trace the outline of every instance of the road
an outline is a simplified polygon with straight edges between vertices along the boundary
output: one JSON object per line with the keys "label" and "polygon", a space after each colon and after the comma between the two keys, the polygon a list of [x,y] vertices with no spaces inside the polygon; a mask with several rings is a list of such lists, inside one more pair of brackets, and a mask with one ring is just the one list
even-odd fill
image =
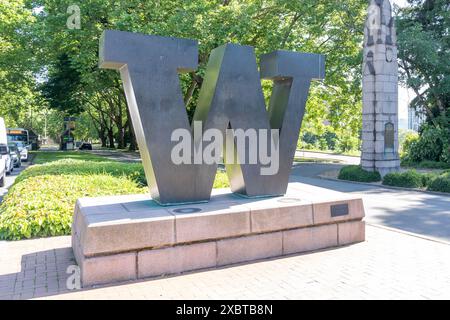
{"label": "road", "polygon": [[299,164],[292,169],[291,182],[300,182],[310,184],[312,188],[325,188],[333,190],[357,195],[363,197],[366,213],[366,222],[384,226],[422,235],[428,237],[450,242],[450,195],[437,194],[408,190],[391,189],[375,185],[356,184],[356,183],[327,180],[318,178],[317,175],[328,170],[336,170],[343,166],[330,164]]}

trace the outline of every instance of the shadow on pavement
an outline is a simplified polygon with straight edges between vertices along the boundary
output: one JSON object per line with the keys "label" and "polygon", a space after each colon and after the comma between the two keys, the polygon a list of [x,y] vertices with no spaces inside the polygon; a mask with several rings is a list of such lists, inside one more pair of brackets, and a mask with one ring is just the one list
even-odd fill
{"label": "shadow on pavement", "polygon": [[[313,171],[318,171],[322,169],[318,168],[311,168],[316,166],[301,165],[293,169],[293,173],[291,177],[291,182],[299,182],[307,184],[313,187],[324,188],[346,193],[350,193],[361,196],[364,200],[367,222],[381,225],[406,231],[441,240],[446,242],[450,242],[450,195],[434,194],[411,190],[392,189],[381,187],[383,186],[359,184],[348,182],[335,181],[311,177]],[[332,165],[324,165],[329,168]]]}

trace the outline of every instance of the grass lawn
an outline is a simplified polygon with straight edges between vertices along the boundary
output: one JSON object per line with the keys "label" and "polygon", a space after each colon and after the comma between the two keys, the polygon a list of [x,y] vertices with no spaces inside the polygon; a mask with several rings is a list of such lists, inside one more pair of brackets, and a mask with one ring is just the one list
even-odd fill
{"label": "grass lawn", "polygon": [[338,155],[353,156],[360,157],[361,155],[361,151],[357,150],[352,150],[344,152],[338,152],[333,150],[329,150],[311,149],[305,149],[301,148],[296,151],[300,151],[313,152],[322,153]]}
{"label": "grass lawn", "polygon": [[33,151],[31,152],[35,157],[32,164],[42,164],[55,161],[66,159],[80,160],[87,161],[102,161],[100,162],[108,161],[112,161],[105,158],[91,153],[80,151],[53,151],[49,152],[43,151]]}

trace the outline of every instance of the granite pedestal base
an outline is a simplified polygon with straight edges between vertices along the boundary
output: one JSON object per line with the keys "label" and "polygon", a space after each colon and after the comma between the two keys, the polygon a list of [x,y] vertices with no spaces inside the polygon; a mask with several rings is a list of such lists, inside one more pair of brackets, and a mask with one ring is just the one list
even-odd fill
{"label": "granite pedestal base", "polygon": [[362,199],[325,189],[319,193],[310,186],[292,182],[285,197],[246,199],[233,194],[228,190],[215,190],[209,203],[166,207],[162,207],[149,199],[149,195],[132,195],[77,199],[72,230],[72,245],[77,262],[81,270],[81,278],[83,287],[121,281],[177,274],[194,270],[219,267],[238,263],[352,244],[365,241],[364,209]]}

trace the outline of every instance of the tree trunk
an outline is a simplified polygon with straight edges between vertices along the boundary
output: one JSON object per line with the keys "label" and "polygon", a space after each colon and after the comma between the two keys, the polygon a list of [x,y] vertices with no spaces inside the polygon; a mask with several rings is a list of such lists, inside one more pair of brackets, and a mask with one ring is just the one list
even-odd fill
{"label": "tree trunk", "polygon": [[134,151],[138,150],[138,147],[135,134],[134,135],[134,130],[131,125],[130,138],[130,140],[129,151]]}
{"label": "tree trunk", "polygon": [[[122,103],[123,99],[121,98],[122,94],[121,90],[118,90],[117,103],[118,101],[118,113],[115,118],[114,116],[115,121],[118,131],[118,144],[117,148],[119,149],[123,149],[126,147],[125,138],[125,131],[126,123],[124,126],[123,121],[123,107]],[[125,107],[126,109],[126,104]]]}
{"label": "tree trunk", "polygon": [[118,129],[118,139],[117,144],[118,142],[117,148],[120,149],[124,149],[126,147],[125,140],[125,128],[123,127],[119,128]]}
{"label": "tree trunk", "polygon": [[137,143],[135,134],[134,129],[132,123],[131,116],[127,107],[127,122],[130,140],[129,151],[133,151],[137,150]]}
{"label": "tree trunk", "polygon": [[107,148],[107,139],[105,135],[103,134],[101,135],[99,135],[99,137],[101,141],[101,147],[106,148]]}
{"label": "tree trunk", "polygon": [[101,142],[101,147],[106,148],[107,146],[107,140],[105,132],[105,130],[102,126],[98,131],[99,138]]}

